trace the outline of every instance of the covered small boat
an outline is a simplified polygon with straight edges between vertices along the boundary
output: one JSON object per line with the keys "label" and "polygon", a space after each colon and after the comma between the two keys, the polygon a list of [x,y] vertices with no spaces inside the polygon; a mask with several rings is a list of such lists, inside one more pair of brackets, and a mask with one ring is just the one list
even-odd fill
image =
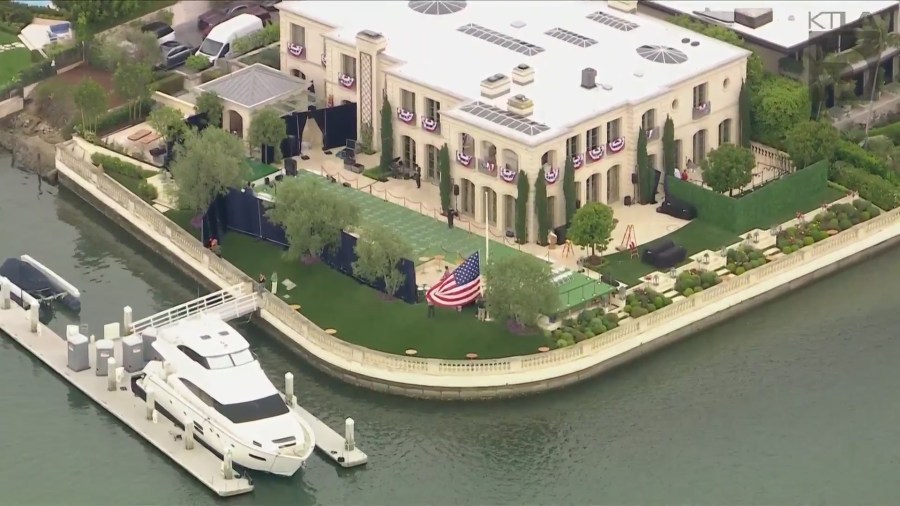
{"label": "covered small boat", "polygon": [[[18,288],[39,300],[52,300],[60,303],[72,311],[77,313],[81,310],[80,292],[62,278],[27,255],[17,258],[9,258],[0,265],[0,276],[6,278]],[[16,302],[21,303],[22,295],[14,288],[11,295]]]}

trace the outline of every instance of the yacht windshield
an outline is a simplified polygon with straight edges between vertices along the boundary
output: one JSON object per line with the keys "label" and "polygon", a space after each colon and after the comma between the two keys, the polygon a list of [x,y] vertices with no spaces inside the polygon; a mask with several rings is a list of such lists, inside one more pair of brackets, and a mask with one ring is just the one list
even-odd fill
{"label": "yacht windshield", "polygon": [[254,361],[255,359],[250,351],[246,349],[229,355],[224,355],[209,357],[205,357],[206,369],[225,369],[250,363]]}
{"label": "yacht windshield", "polygon": [[278,393],[273,395],[252,401],[232,404],[225,404],[215,403],[215,409],[232,422],[236,424],[246,423],[278,416],[289,413],[289,409]]}
{"label": "yacht windshield", "polygon": [[247,364],[252,362],[255,360],[252,354],[249,350],[245,350],[232,354],[231,357],[235,366],[239,366]]}
{"label": "yacht windshield", "polygon": [[215,57],[219,56],[219,53],[223,46],[223,44],[214,40],[208,38],[204,40],[199,49],[199,52],[204,54],[208,56]]}

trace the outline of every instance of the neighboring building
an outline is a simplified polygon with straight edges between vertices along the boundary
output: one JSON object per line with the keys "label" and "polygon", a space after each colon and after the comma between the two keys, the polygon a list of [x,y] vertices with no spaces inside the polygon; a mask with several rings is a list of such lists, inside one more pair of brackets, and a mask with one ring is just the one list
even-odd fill
{"label": "neighboring building", "polygon": [[[690,0],[644,0],[639,3],[639,12],[664,19],[679,15],[687,15],[704,22],[725,27],[734,31],[746,41],[749,48],[760,56],[766,70],[803,80],[809,77],[803,57],[812,55],[810,49],[819,48],[822,55],[852,51],[857,43],[857,31],[870,16],[878,16],[886,21],[889,32],[898,32],[896,20],[899,2],[895,0],[865,0],[849,2],[828,1]],[[872,81],[871,72],[876,63],[876,57],[867,62],[858,61],[846,74],[855,78],[857,96],[869,92]],[[886,81],[894,81],[900,70],[900,48],[891,48],[881,56]]]}
{"label": "neighboring building", "polygon": [[[453,180],[459,187],[457,210],[478,220],[486,219],[499,233],[514,229],[517,177],[528,177],[532,188],[539,168],[545,167],[553,225],[565,222],[561,172],[567,157],[575,161],[578,200],[622,204],[635,194],[636,138],[642,124],[648,133],[651,164],[661,170],[661,130],[667,116],[674,117],[680,164],[702,160],[709,150],[738,138],[738,97],[750,52],[653,19],[616,10],[613,4],[633,8],[634,2],[552,1],[526,3],[483,1],[374,1],[322,2],[286,1],[279,4],[283,50],[281,70],[311,81],[331,103],[359,103],[358,132],[369,131],[379,149],[381,97],[387,96],[394,109],[395,150],[406,163],[420,165],[425,180],[438,181],[438,151],[445,143],[449,147]],[[532,199],[529,205],[530,238],[536,228]]]}

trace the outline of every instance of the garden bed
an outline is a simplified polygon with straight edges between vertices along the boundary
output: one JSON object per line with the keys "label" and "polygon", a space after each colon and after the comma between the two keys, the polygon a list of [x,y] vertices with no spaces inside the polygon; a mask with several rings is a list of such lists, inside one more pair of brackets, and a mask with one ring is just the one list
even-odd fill
{"label": "garden bed", "polygon": [[626,303],[622,311],[635,319],[663,308],[672,304],[672,300],[664,295],[649,288],[638,288],[626,296]]}
{"label": "garden bed", "polygon": [[[676,279],[674,290],[685,297],[689,297],[712,287],[722,282],[721,278],[714,272],[702,269],[692,269],[683,272],[678,275]],[[654,307],[657,306],[654,299]]]}
{"label": "garden bed", "polygon": [[737,247],[729,249],[726,253],[726,269],[731,273],[737,276],[741,275],[748,271],[766,264],[768,260],[765,256],[764,252],[752,246],[743,244]]}
{"label": "garden bed", "polygon": [[881,211],[867,200],[857,199],[851,204],[835,204],[817,215],[807,223],[803,223],[780,231],[777,236],[776,245],[783,253],[788,254],[795,252],[802,248],[821,241],[880,215]]}
{"label": "garden bed", "polygon": [[158,174],[157,172],[146,170],[135,164],[130,163],[115,157],[99,153],[94,153],[91,157],[92,162],[97,166],[102,168],[104,172],[121,184],[133,193],[149,203],[153,203],[158,197],[158,192],[155,186],[154,186],[146,180]]}
{"label": "garden bed", "polygon": [[618,315],[610,313],[605,313],[603,309],[598,308],[585,310],[575,318],[565,320],[560,328],[552,332],[548,335],[557,348],[571,346],[614,329],[618,326]]}

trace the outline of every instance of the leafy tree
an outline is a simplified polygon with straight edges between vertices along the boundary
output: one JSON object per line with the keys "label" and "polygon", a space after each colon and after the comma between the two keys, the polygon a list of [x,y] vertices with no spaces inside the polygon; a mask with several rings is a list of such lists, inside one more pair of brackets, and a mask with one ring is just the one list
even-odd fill
{"label": "leafy tree", "polygon": [[188,129],[188,126],[181,111],[167,106],[155,108],[150,113],[147,120],[150,126],[160,134],[166,140],[167,155],[169,143],[174,142],[183,138]]}
{"label": "leafy tree", "polygon": [[240,139],[218,128],[208,128],[199,133],[190,129],[185,136],[185,141],[176,147],[176,157],[170,168],[176,183],[176,191],[175,195],[179,208],[205,213],[211,204],[218,196],[226,194],[230,188],[241,188],[250,176],[250,170],[244,159],[244,148]]}
{"label": "leafy tree", "polygon": [[[740,47],[744,49],[749,49],[744,40],[732,30],[723,26],[708,24],[687,15],[678,15],[667,20],[668,22],[732,45]],[[759,55],[754,52],[748,59],[747,68],[747,80],[753,82],[763,77],[764,73],[762,60]]]}
{"label": "leafy tree", "polygon": [[746,82],[742,82],[739,97],[739,127],[740,145],[746,148],[750,148],[751,142],[752,125],[751,118],[751,112],[750,91]]}
{"label": "leafy tree", "polygon": [[195,111],[199,114],[205,114],[208,121],[209,125],[221,128],[224,110],[224,105],[221,98],[214,92],[205,91],[198,96],[195,105]]}
{"label": "leafy tree", "polygon": [[523,244],[527,242],[528,213],[527,213],[530,185],[527,176],[524,172],[520,172],[518,176],[517,187],[517,195],[515,203],[516,208],[515,221],[516,238],[518,243]]}
{"label": "leafy tree", "polygon": [[872,80],[868,114],[864,125],[867,138],[874,112],[875,99],[883,81],[881,66],[885,50],[900,48],[900,34],[896,33],[889,28],[887,21],[877,16],[869,16],[864,24],[858,31],[858,50],[865,59],[874,58],[876,62],[874,68],[879,70],[872,73]]}
{"label": "leafy tree", "polygon": [[290,178],[279,184],[277,197],[273,205],[267,212],[267,216],[275,223],[284,227],[289,244],[286,257],[293,260],[302,257],[319,257],[327,248],[339,246],[342,230],[359,224],[360,214],[358,207],[345,197],[324,190],[321,180],[306,178]]}
{"label": "leafy tree", "polygon": [[655,196],[655,192],[653,188],[653,178],[651,174],[652,168],[650,167],[649,156],[647,152],[647,137],[645,131],[642,126],[639,130],[637,144],[637,162],[638,184],[638,198],[640,204],[648,204],[652,202]]}
{"label": "leafy tree", "polygon": [[677,158],[674,123],[671,117],[667,116],[663,129],[662,141],[663,145],[663,161],[664,167],[663,169],[666,175],[673,175],[675,167],[678,165],[679,161]]}
{"label": "leafy tree", "polygon": [[[96,126],[96,119],[107,110],[107,103],[106,92],[102,86],[92,79],[89,78],[82,81],[75,89],[73,95],[73,99],[74,103],[81,113],[81,122],[82,128],[87,130],[89,125]],[[91,126],[90,130],[96,129]]]}
{"label": "leafy tree", "polygon": [[750,98],[751,106],[751,123],[753,133],[752,137],[768,145],[778,147],[782,146],[787,132],[796,124],[807,121],[810,116],[811,106],[809,92],[807,88],[799,82],[785,77],[773,75],[767,75],[755,88]]}
{"label": "leafy tree", "polygon": [[728,192],[729,196],[733,196],[734,189],[740,189],[752,181],[753,170],[756,165],[755,158],[749,149],[731,144],[723,144],[708,154],[707,158],[702,161],[702,181],[713,190],[720,193]]}
{"label": "leafy tree", "polygon": [[612,239],[612,234],[618,222],[614,217],[613,210],[608,206],[598,202],[590,202],[577,211],[566,236],[576,245],[591,248],[591,260],[598,258],[596,252],[599,247],[601,257]]}
{"label": "leafy tree", "polygon": [[390,228],[370,224],[364,228],[355,248],[357,259],[353,264],[353,272],[359,277],[371,283],[375,283],[382,279],[385,286],[385,293],[392,296],[402,287],[406,280],[405,274],[400,268],[401,261],[412,257],[412,248],[400,235]]}
{"label": "leafy tree", "polygon": [[543,245],[547,244],[547,238],[552,224],[550,223],[549,202],[547,194],[547,187],[544,170],[542,167],[538,172],[535,184],[535,194],[534,201],[538,230],[538,236],[536,240],[537,243]]}
{"label": "leafy tree", "polygon": [[91,45],[92,62],[104,69],[113,72],[120,66],[138,64],[153,67],[158,63],[161,57],[158,41],[153,33],[141,31],[133,27],[125,27],[117,31],[97,37]]}
{"label": "leafy tree", "polygon": [[566,224],[570,223],[576,211],[577,200],[575,180],[575,170],[573,161],[567,157],[564,168],[563,179],[562,183],[565,203],[565,210]]}
{"label": "leafy tree", "polygon": [[282,142],[286,137],[286,129],[284,120],[278,111],[272,108],[265,108],[254,113],[250,125],[248,135],[248,140],[252,150],[257,148],[261,149],[261,159],[265,164],[272,161],[263,159],[265,155],[264,146],[272,146],[276,162],[280,159],[281,155],[280,147]]}
{"label": "leafy tree", "polygon": [[840,139],[840,134],[836,128],[829,123],[822,121],[809,121],[795,125],[788,133],[785,143],[786,151],[791,158],[796,168],[801,169],[823,159],[831,161],[834,156],[835,150]]}
{"label": "leafy tree", "polygon": [[490,260],[485,270],[486,281],[485,296],[486,309],[496,318],[502,320],[511,320],[524,325],[535,325],[541,314],[549,315],[555,313],[559,307],[559,293],[552,281],[552,274],[549,264],[529,255],[501,256]]}
{"label": "leafy tree", "polygon": [[[381,110],[381,146],[380,165],[383,170],[389,169],[394,158],[394,143],[393,120],[393,109],[386,95],[383,99],[383,104]],[[445,206],[445,210],[450,207]]]}
{"label": "leafy tree", "polygon": [[446,213],[451,209],[452,178],[450,172],[450,165],[449,148],[445,143],[440,150],[438,156],[439,175],[440,175],[439,189],[442,211]]}
{"label": "leafy tree", "polygon": [[117,94],[121,97],[126,97],[130,98],[129,107],[129,117],[134,120],[139,113],[139,104],[144,100],[148,99],[152,93],[153,71],[149,65],[133,63],[120,65],[114,74],[113,79]]}

